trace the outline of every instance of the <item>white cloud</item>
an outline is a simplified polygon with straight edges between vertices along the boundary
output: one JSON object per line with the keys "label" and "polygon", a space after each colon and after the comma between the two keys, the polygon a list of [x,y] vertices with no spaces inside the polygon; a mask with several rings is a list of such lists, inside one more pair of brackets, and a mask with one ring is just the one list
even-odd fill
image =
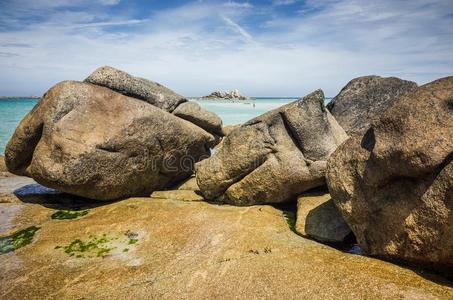
{"label": "white cloud", "polygon": [[[237,88],[249,95],[284,96],[301,96],[317,88],[323,88],[327,95],[333,96],[353,77],[371,74],[402,77],[424,83],[443,76],[452,75],[453,63],[452,5],[450,1],[418,0],[404,2],[387,0],[376,1],[342,0],[321,2],[312,0],[299,8],[305,12],[293,17],[283,17],[266,8],[265,24],[250,25],[250,19],[260,13],[260,6],[250,9],[213,2],[199,2],[157,12],[142,19],[133,18],[126,14],[111,16],[97,12],[61,10],[54,11],[43,21],[0,32],[0,94],[40,94],[57,82],[68,79],[82,80],[99,65],[111,65],[125,70],[133,74],[158,81],[187,96],[208,94],[211,90]],[[1,15],[2,21],[15,26],[11,15]],[[31,7],[21,7],[22,14]]]}
{"label": "white cloud", "polygon": [[296,3],[296,0],[274,0],[271,2],[275,5],[290,5]]}
{"label": "white cloud", "polygon": [[230,1],[223,4],[224,7],[237,8],[251,8],[254,6],[248,2],[238,2]]}

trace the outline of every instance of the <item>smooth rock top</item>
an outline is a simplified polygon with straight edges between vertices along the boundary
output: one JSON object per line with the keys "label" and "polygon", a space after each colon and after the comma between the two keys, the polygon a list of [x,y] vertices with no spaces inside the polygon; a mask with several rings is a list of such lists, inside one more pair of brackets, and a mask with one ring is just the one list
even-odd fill
{"label": "smooth rock top", "polygon": [[136,195],[142,195],[171,186],[192,175],[194,163],[210,155],[210,149],[214,144],[213,136],[196,125],[177,117],[143,101],[122,95],[107,88],[82,82],[67,81],[58,84],[49,90],[38,104],[21,122],[7,145],[5,153],[7,167],[13,173],[20,175],[28,174],[43,185],[73,194],[92,199],[107,200]]}
{"label": "smooth rock top", "polygon": [[338,122],[348,134],[363,134],[368,128],[372,120],[380,117],[398,98],[407,94],[417,88],[417,83],[393,77],[385,78],[378,76],[365,76],[353,79],[342,89],[338,95],[334,97],[327,107]]}
{"label": "smooth rock top", "polygon": [[250,98],[248,97],[243,95],[236,89],[229,91],[215,91],[210,94],[211,95],[204,96],[201,98],[208,99],[222,99],[241,100],[245,100]]}
{"label": "smooth rock top", "polygon": [[86,82],[106,87],[127,96],[143,100],[153,105],[166,111],[171,112],[180,104],[187,101],[187,99],[164,86],[156,82],[133,76],[125,72],[109,66],[104,66],[95,70],[90,76],[85,79]]}
{"label": "smooth rock top", "polygon": [[395,102],[378,121],[373,122],[370,129],[362,136],[351,138],[338,148],[330,158],[328,164],[327,180],[330,192],[346,221],[352,229],[365,253],[428,266],[443,272],[453,273],[453,161],[453,77],[446,77],[422,86]]}
{"label": "smooth rock top", "polygon": [[189,121],[211,133],[212,133],[218,136],[223,136],[222,125],[222,120],[215,113],[205,110],[197,103],[191,101],[180,104],[173,112],[173,114],[181,118]]}
{"label": "smooth rock top", "polygon": [[226,136],[212,157],[196,164],[196,177],[200,190],[206,199],[238,205],[250,205],[266,203],[276,203],[286,201],[304,191],[325,184],[324,177],[326,161],[329,156],[347,137],[343,130],[323,105],[324,95],[322,91],[318,90],[294,102],[269,112],[249,121]]}
{"label": "smooth rock top", "polygon": [[173,114],[194,124],[202,128],[208,132],[217,136],[222,136],[222,121],[215,113],[207,111],[202,108],[195,102],[190,102],[184,97],[180,95],[160,84],[149,80],[133,76],[125,72],[108,66],[97,68],[84,82],[106,87],[127,96],[146,101],[148,103]]}

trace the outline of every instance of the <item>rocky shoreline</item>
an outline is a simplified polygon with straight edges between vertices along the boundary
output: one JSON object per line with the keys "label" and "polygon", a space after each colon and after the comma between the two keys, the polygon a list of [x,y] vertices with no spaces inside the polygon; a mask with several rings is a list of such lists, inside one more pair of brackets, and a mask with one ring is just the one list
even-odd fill
{"label": "rocky shoreline", "polygon": [[323,91],[319,90],[240,125],[223,127],[219,117],[160,84],[108,67],[101,67],[82,82],[66,81],[53,86],[19,125],[0,160],[0,262],[3,268],[0,278],[1,299],[79,298],[185,298],[398,298],[451,299],[453,295],[453,198],[453,172],[451,159],[453,151],[453,77],[446,77],[419,87],[414,83],[398,79],[369,76],[353,79],[325,108]]}

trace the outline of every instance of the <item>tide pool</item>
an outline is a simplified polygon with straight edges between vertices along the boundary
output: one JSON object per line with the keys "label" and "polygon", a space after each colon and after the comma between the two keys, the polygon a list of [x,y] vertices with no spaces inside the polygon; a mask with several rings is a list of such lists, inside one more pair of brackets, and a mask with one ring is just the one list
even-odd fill
{"label": "tide pool", "polygon": [[[255,98],[248,100],[238,100],[234,101],[228,100],[203,100],[194,98],[190,100],[197,102],[204,108],[215,113],[221,117],[224,125],[230,125],[242,123],[266,112],[296,100],[296,98]],[[38,99],[20,98],[0,99],[0,155],[3,155],[7,143],[19,123],[22,119],[37,103]]]}

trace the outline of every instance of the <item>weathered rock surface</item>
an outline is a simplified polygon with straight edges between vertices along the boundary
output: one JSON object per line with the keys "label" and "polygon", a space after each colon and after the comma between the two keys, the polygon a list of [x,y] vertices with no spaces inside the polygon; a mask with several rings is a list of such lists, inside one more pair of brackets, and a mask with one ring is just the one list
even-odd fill
{"label": "weathered rock surface", "polygon": [[363,137],[358,136],[350,139],[336,150],[329,160],[327,176],[330,193],[344,217],[356,236],[361,247],[367,254],[386,257],[424,265],[453,274],[453,165],[452,161],[453,147],[453,77],[447,77],[430,83],[419,88],[414,92],[398,100],[378,121],[374,122]]}
{"label": "weathered rock surface", "polygon": [[133,76],[123,71],[108,66],[104,66],[95,70],[90,76],[85,79],[86,82],[106,87],[124,95],[143,100],[151,104],[168,112],[171,112],[180,104],[187,101],[187,99],[162,85],[158,83],[142,78]]}
{"label": "weathered rock surface", "polygon": [[328,193],[307,193],[299,196],[297,202],[297,219],[295,227],[296,231],[301,235],[310,237],[322,242],[342,242],[352,232],[344,220],[341,214]]}
{"label": "weathered rock surface", "polygon": [[245,100],[250,98],[248,97],[243,95],[236,89],[229,91],[215,91],[210,94],[211,95],[204,96],[201,98],[208,99],[219,99],[238,100]]}
{"label": "weathered rock surface", "polygon": [[165,199],[183,201],[204,201],[204,198],[200,195],[194,191],[190,190],[166,190],[164,191],[157,191],[153,192],[150,196],[150,198],[155,199]]}
{"label": "weathered rock surface", "polygon": [[352,79],[327,106],[332,114],[348,134],[362,134],[369,128],[371,121],[379,117],[399,98],[416,89],[418,85],[414,82],[408,81],[393,77],[385,78],[378,76],[365,76]]}
{"label": "weathered rock surface", "polygon": [[327,158],[347,136],[323,105],[324,97],[323,91],[319,90],[294,102],[269,112],[249,121],[225,137],[213,156],[196,164],[196,177],[201,192],[206,199],[237,205],[250,205],[268,203],[276,203],[288,200],[306,190],[325,184],[325,171]]}
{"label": "weathered rock surface", "polygon": [[6,147],[5,156],[8,169],[17,175],[30,174],[38,183],[69,193],[93,199],[107,200],[134,195],[143,195],[170,186],[192,174],[193,163],[210,155],[210,148],[214,143],[213,136],[194,124],[177,117],[143,101],[125,96],[103,87],[81,82],[67,81],[58,84],[48,91],[45,96],[31,112],[23,119]]}
{"label": "weathered rock surface", "polygon": [[[189,299],[280,298],[365,299],[452,299],[453,289],[439,277],[425,272],[425,278],[410,270],[379,260],[345,253],[303,238],[291,232],[281,211],[268,206],[257,206],[245,208],[213,205],[202,202],[185,202],[162,199],[133,198],[100,206],[79,206],[88,202],[58,202],[52,193],[50,199],[25,197],[28,202],[0,203],[0,236],[4,237],[31,226],[39,227],[28,244],[11,252],[0,254],[0,299],[42,299],[47,298],[70,299],[140,298]],[[67,209],[76,209],[83,213],[72,219],[51,219],[57,213],[70,216],[76,212]]]}
{"label": "weathered rock surface", "polygon": [[195,102],[190,102],[184,97],[180,95],[160,84],[149,80],[133,76],[125,72],[108,66],[97,68],[89,77],[85,78],[85,82],[106,87],[124,95],[143,100],[159,108],[172,113],[179,117],[189,121],[211,133],[218,135],[222,135],[222,120],[214,113],[207,111],[202,108]]}
{"label": "weathered rock surface", "polygon": [[191,102],[185,102],[179,105],[173,112],[173,114],[181,118],[189,121],[211,133],[213,133],[219,136],[223,136],[222,125],[222,121],[215,113],[202,109],[199,104],[189,101]]}
{"label": "weathered rock surface", "polygon": [[224,137],[225,136],[229,135],[232,131],[242,126],[240,125],[242,124],[236,124],[234,125],[230,125],[224,126],[222,129]]}
{"label": "weathered rock surface", "polygon": [[186,190],[199,191],[199,189],[195,176],[193,176],[188,179],[184,181],[183,181],[174,187],[174,189],[179,190]]}
{"label": "weathered rock surface", "polygon": [[7,170],[4,158],[5,157],[0,155],[0,173],[4,172],[8,172],[8,170]]}

